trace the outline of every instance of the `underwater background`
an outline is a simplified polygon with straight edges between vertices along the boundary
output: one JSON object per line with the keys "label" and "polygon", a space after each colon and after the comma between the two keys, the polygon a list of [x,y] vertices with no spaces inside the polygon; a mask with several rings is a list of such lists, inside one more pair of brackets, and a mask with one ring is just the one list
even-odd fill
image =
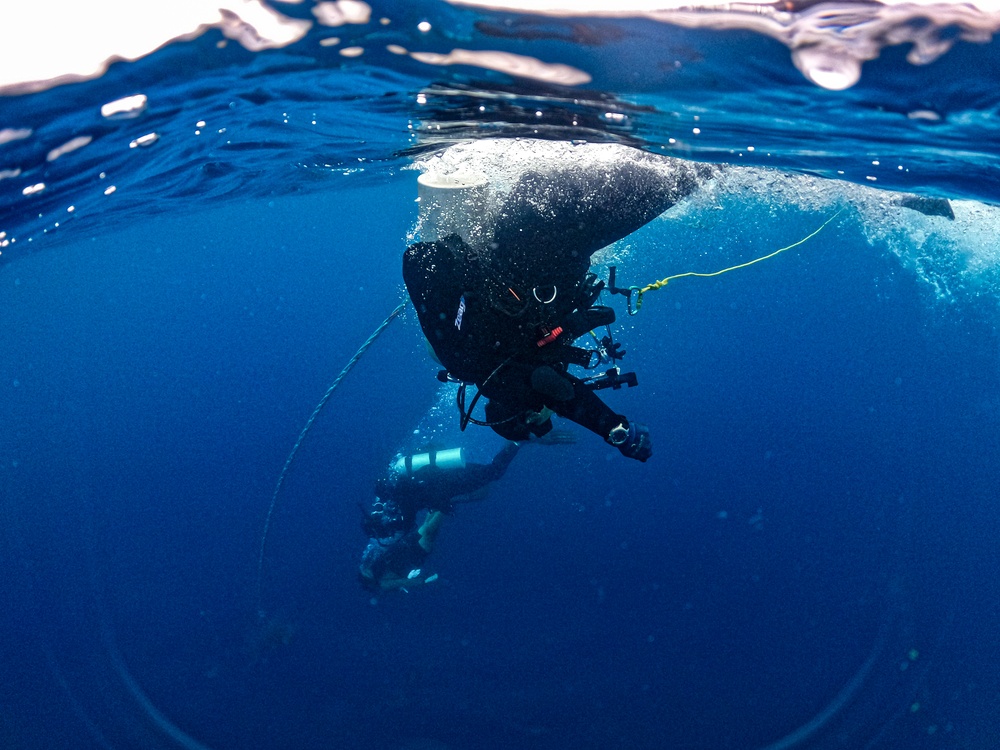
{"label": "underwater background", "polygon": [[[793,64],[789,46],[727,11],[732,29],[650,18],[556,17],[428,2],[363,7],[364,3],[260,4],[302,22],[336,11],[355,20],[314,25],[283,46],[248,48],[231,20],[83,81],[6,82],[0,105],[0,647],[0,745],[12,748],[904,748],[994,748],[998,740],[1000,400],[996,150],[997,83],[987,7],[976,25],[946,4],[898,22],[903,32],[846,87],[829,78],[834,65]],[[452,392],[440,384],[412,309],[390,324],[341,383],[303,441],[273,509],[258,599],[260,539],[282,465],[321,396],[372,332],[404,297],[400,256],[417,231],[416,162],[426,164],[453,143],[494,139],[522,159],[535,139],[619,142],[659,153],[737,166],[597,259],[599,273],[616,263],[620,283],[643,284],[676,273],[717,271],[795,243],[832,220],[808,242],[764,262],[712,278],[681,278],[648,295],[634,318],[615,297],[619,335],[640,385],[601,396],[652,431],[654,458],[631,463],[573,424],[575,444],[526,447],[484,502],[461,507],[446,521],[431,562],[441,579],[422,589],[374,599],[357,584],[361,512],[394,457],[433,445],[460,446],[485,462],[502,442],[483,427],[460,432]],[[570,66],[590,79],[540,80],[542,69],[429,63],[409,53],[448,54],[459,44]],[[950,200],[953,218],[907,209],[897,191]],[[141,93],[148,99],[127,119],[101,114],[101,105]],[[929,47],[936,28],[947,53],[915,66],[905,52]],[[821,12],[791,6],[770,16],[789,29]]]}

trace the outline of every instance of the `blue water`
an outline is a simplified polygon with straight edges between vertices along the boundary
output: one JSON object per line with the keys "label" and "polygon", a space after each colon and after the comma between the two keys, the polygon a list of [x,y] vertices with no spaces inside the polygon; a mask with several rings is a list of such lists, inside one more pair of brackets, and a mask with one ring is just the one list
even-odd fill
{"label": "blue water", "polygon": [[[0,100],[0,127],[32,127],[32,137],[0,145],[0,168],[19,165],[21,176],[0,180],[0,229],[16,240],[0,254],[0,540],[2,544],[0,746],[14,748],[741,748],[995,748],[1000,690],[997,662],[1000,413],[995,256],[996,139],[987,137],[997,98],[990,90],[995,45],[960,45],[931,66],[910,68],[892,48],[847,92],[820,91],[790,66],[784,46],[743,33],[686,32],[636,21],[589,21],[609,42],[489,38],[492,45],[574,64],[596,74],[592,89],[633,108],[628,127],[595,117],[577,137],[631,142],[662,153],[787,171],[742,173],[628,238],[617,259],[621,282],[644,283],[678,272],[715,270],[796,242],[843,209],[820,234],[796,250],[721,277],[680,279],[649,295],[631,319],[618,298],[619,332],[640,387],[607,394],[611,406],[650,425],[656,454],[646,465],[629,461],[575,427],[576,444],[525,448],[487,499],[448,518],[431,561],[441,580],[421,590],[372,600],[355,579],[364,539],[358,509],[397,452],[419,450],[431,430],[484,462],[501,442],[483,427],[460,434],[411,310],[391,324],[343,381],[303,442],[273,512],[259,603],[256,570],[263,526],[279,472],[314,405],[359,346],[404,296],[399,261],[416,223],[416,173],[405,167],[443,131],[445,140],[515,134],[572,137],[572,126],[526,127],[523,115],[573,110],[579,118],[608,109],[496,74],[425,66],[387,54],[345,61],[310,37],[286,50],[252,54],[232,45],[216,53],[214,31],[83,83]],[[395,23],[337,28],[344,41],[416,44],[415,21],[430,18],[439,45],[482,39],[474,21],[509,19],[428,3],[378,9]],[[688,51],[680,85],[652,75],[655,66],[607,64],[625,49],[647,63],[659,53],[634,41],[661,34]],[[955,221],[894,207],[881,186],[954,198]],[[877,128],[902,91],[943,113],[943,121]],[[669,140],[719,70],[697,146],[671,149]],[[142,90],[151,106],[139,120],[103,121],[99,104]],[[486,125],[467,122],[465,94],[509,89]],[[47,163],[45,152],[79,133],[95,134],[91,145]],[[419,105],[415,94],[434,81],[471,87]],[[732,75],[739,47],[760,60],[739,86]],[[873,154],[886,161],[885,179],[869,181]],[[128,141],[156,130],[160,141],[130,150]],[[769,114],[782,97],[787,118]]]}

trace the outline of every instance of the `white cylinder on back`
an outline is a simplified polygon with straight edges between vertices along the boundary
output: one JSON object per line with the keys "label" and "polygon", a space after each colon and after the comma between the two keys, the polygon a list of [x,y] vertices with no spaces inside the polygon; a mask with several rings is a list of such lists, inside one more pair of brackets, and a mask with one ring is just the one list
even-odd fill
{"label": "white cylinder on back", "polygon": [[[466,463],[464,448],[454,448],[445,450],[435,451],[413,455],[412,457],[401,457],[393,465],[394,471],[401,475],[412,474],[430,465],[431,461],[431,454],[433,454],[434,464],[437,468],[447,470],[464,468]],[[410,458],[410,469],[407,473],[407,458]]]}
{"label": "white cylinder on back", "polygon": [[448,175],[428,172],[418,176],[418,193],[420,201],[419,220],[421,241],[430,242],[437,241],[451,234],[457,234],[471,247],[480,249],[484,242],[483,226],[489,194],[489,183],[483,174],[472,172],[456,172]]}

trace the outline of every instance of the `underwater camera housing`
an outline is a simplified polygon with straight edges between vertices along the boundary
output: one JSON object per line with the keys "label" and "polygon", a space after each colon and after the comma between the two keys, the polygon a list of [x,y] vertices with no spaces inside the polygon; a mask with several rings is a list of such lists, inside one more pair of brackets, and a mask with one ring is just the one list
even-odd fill
{"label": "underwater camera housing", "polygon": [[601,375],[588,378],[583,381],[584,385],[591,390],[595,391],[609,388],[617,390],[624,386],[633,387],[637,385],[637,377],[634,372],[622,373],[620,367],[612,367]]}

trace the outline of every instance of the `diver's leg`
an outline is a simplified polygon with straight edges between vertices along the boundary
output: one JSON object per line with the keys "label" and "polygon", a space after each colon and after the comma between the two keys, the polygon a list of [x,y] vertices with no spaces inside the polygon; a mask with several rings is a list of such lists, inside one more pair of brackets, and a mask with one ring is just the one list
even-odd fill
{"label": "diver's leg", "polygon": [[485,409],[486,421],[499,436],[511,441],[526,441],[533,435],[542,436],[552,428],[545,408],[543,395],[531,387],[531,377],[534,366],[512,361],[480,386],[480,392],[490,400]]}
{"label": "diver's leg", "polygon": [[493,458],[489,466],[491,475],[494,479],[498,479],[502,477],[518,452],[520,445],[516,442],[508,441],[498,453]]}
{"label": "diver's leg", "polygon": [[[461,500],[452,498],[452,504],[459,502],[465,503],[481,501],[485,495],[477,495],[476,493],[490,483],[498,480],[503,476],[519,450],[521,443],[513,441],[507,441],[501,450],[497,453],[489,464],[467,463],[462,471]],[[527,441],[530,437],[530,432],[522,440]]]}
{"label": "diver's leg", "polygon": [[418,530],[419,536],[419,545],[428,554],[432,552],[436,537],[440,530],[440,526],[444,518],[444,514],[440,511],[430,511]]}
{"label": "diver's leg", "polygon": [[525,406],[515,406],[493,398],[487,404],[485,409],[486,423],[492,428],[495,433],[509,441],[524,441],[530,439],[532,432],[532,426],[525,421],[525,416],[528,412]]}
{"label": "diver's leg", "polygon": [[599,169],[582,169],[577,163],[557,162],[541,163],[521,176],[510,192],[499,212],[493,240],[500,260],[515,276],[521,269],[529,269],[554,283],[570,267],[581,276],[589,265],[590,256],[597,250],[629,235],[693,192],[716,173],[717,168],[665,157],[656,157],[638,150],[623,149],[620,159]]}

